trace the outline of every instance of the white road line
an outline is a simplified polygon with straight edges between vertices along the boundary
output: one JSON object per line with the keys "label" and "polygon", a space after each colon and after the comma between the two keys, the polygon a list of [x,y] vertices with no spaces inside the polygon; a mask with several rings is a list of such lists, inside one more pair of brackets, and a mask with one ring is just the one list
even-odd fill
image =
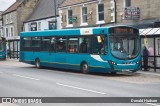
{"label": "white road line", "polygon": [[40,79],[28,77],[27,76],[23,76],[15,74],[12,75],[14,76],[24,78],[28,79],[35,80],[39,81]]}
{"label": "white road line", "polygon": [[91,90],[87,89],[74,86],[67,85],[59,83],[55,83],[58,85],[67,87],[77,89],[85,91],[97,93],[105,95],[106,93],[93,90]]}
{"label": "white road line", "polygon": [[146,103],[146,104],[154,106],[160,106],[160,105],[151,103]]}

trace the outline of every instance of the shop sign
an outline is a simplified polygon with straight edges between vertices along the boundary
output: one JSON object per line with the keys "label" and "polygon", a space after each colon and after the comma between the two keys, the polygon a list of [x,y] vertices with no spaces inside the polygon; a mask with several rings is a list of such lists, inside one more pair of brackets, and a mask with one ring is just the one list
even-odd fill
{"label": "shop sign", "polygon": [[124,10],[124,19],[129,20],[136,20],[140,19],[140,8],[138,7],[125,7]]}

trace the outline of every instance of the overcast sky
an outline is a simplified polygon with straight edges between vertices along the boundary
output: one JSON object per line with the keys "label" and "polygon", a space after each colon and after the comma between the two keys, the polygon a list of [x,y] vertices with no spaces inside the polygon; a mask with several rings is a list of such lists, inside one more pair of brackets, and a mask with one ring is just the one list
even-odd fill
{"label": "overcast sky", "polygon": [[0,0],[0,11],[4,11],[12,5],[16,0]]}

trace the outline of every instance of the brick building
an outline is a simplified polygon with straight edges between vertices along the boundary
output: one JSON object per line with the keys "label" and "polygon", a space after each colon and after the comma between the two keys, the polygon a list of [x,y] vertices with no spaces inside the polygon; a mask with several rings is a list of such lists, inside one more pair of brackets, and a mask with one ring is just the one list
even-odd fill
{"label": "brick building", "polygon": [[[142,26],[145,26],[149,23],[153,23],[159,21],[160,17],[160,13],[156,12],[156,11],[160,9],[159,4],[160,6],[160,1],[158,0],[150,1],[152,0],[143,0],[142,4],[140,0],[65,0],[59,7],[59,11],[61,15],[61,26],[62,28],[77,27],[82,27],[99,26],[117,24],[126,24],[133,25],[142,24],[146,24]],[[135,11],[134,13],[132,12],[132,16],[129,12],[128,13],[124,10],[128,11]]]}
{"label": "brick building", "polygon": [[32,12],[38,1],[39,0],[15,0],[17,1],[6,10],[4,11],[2,15],[3,19],[3,26],[4,38],[5,36],[7,40],[19,39],[19,34],[22,30],[23,28],[23,22]]}

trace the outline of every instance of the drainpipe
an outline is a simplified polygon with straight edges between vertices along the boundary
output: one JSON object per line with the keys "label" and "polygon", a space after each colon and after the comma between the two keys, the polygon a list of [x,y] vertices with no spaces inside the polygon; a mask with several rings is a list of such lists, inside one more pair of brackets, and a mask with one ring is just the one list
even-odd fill
{"label": "drainpipe", "polygon": [[57,9],[56,4],[56,0],[54,0],[55,13],[55,20],[56,30],[57,28]]}
{"label": "drainpipe", "polygon": [[115,12],[114,10],[115,14],[115,25],[117,22],[117,14],[116,10],[117,10],[116,4],[116,0],[112,0],[114,1]]}

